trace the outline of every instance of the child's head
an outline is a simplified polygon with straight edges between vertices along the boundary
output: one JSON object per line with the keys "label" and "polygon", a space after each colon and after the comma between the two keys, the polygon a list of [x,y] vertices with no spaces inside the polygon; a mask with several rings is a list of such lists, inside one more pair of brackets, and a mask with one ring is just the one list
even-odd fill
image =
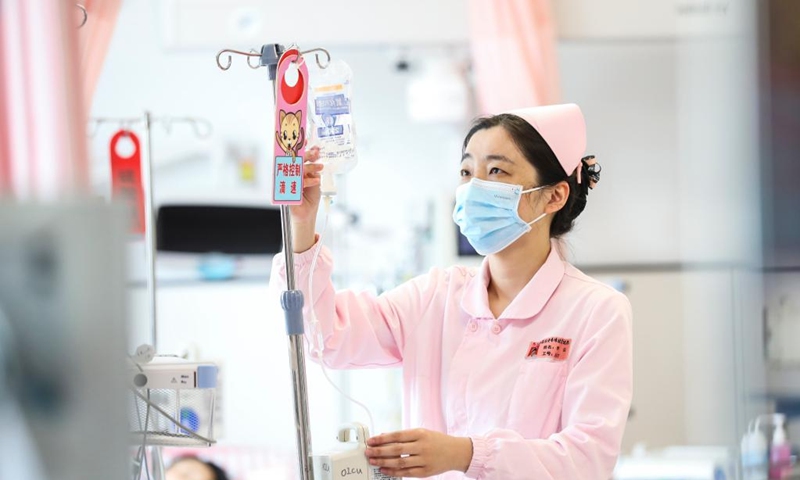
{"label": "child's head", "polygon": [[166,480],[229,480],[227,473],[221,468],[214,463],[205,461],[193,456],[181,457],[175,460],[166,471]]}

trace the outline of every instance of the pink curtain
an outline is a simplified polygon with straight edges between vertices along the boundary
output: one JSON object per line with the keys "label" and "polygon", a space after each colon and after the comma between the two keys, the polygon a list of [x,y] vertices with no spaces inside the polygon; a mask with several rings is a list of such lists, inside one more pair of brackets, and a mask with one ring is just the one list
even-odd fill
{"label": "pink curtain", "polygon": [[549,0],[469,0],[470,37],[479,113],[497,113],[512,109],[559,103],[560,99],[558,67],[557,63],[555,22]]}
{"label": "pink curtain", "polygon": [[20,200],[49,201],[84,192],[89,188],[86,141],[86,111],[97,80],[118,9],[120,0],[95,0],[87,6],[90,18],[85,27],[83,48],[79,54],[77,25],[81,17],[73,0],[1,0],[0,5],[0,196],[12,196]]}
{"label": "pink curtain", "polygon": [[3,97],[0,101],[4,119],[0,140],[5,146],[7,158],[3,163],[9,177],[3,184],[10,184],[11,193],[21,200],[51,200],[74,193],[87,185],[85,134],[85,118],[83,114],[82,87],[79,81],[77,62],[77,38],[75,7],[72,2],[60,0],[3,0],[0,4],[0,33],[3,50],[1,73],[3,77]]}
{"label": "pink curtain", "polygon": [[[11,150],[9,140],[7,133],[9,128],[8,123],[8,113],[5,107],[6,99],[6,77],[4,71],[6,52],[5,52],[3,35],[0,32],[0,200],[7,193],[11,193]],[[0,28],[2,28],[2,17],[0,17]],[[2,15],[2,11],[0,6],[0,15]]]}
{"label": "pink curtain", "polygon": [[79,30],[81,74],[83,83],[83,94],[86,112],[90,111],[93,97],[111,40],[121,5],[121,0],[78,0],[87,9],[88,15],[87,23]]}

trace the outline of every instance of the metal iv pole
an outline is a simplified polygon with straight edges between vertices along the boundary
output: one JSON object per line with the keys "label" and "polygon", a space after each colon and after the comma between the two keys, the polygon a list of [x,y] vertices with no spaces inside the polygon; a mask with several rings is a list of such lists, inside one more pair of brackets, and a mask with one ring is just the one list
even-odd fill
{"label": "metal iv pole", "polygon": [[[301,480],[311,480],[313,476],[311,456],[311,440],[308,409],[308,400],[304,343],[304,326],[302,310],[304,301],[302,292],[296,288],[296,280],[294,268],[294,255],[292,243],[291,212],[288,206],[280,205],[283,245],[286,267],[287,290],[282,293],[281,302],[285,315],[287,334],[289,338],[289,350],[293,389],[295,423]],[[270,80],[274,83],[276,79],[278,62],[286,48],[278,44],[267,44],[262,46],[260,54],[254,51],[246,52],[226,49],[219,52],[216,57],[218,67],[225,71],[231,67],[231,53],[247,56],[250,68],[268,67]],[[319,55],[315,55],[319,68],[326,68],[331,56],[326,50],[318,48],[306,51],[301,51],[300,55],[315,52],[321,52],[328,57],[324,66],[320,61]],[[226,66],[220,62],[220,58],[225,53],[229,53]],[[258,57],[259,63],[255,65],[249,62],[252,57]]]}

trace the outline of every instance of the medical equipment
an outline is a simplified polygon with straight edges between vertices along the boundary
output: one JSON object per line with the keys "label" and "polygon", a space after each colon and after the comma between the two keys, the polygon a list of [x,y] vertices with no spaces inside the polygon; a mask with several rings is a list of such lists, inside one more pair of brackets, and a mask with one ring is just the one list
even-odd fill
{"label": "medical equipment", "polygon": [[[283,235],[283,250],[285,255],[287,288],[281,297],[281,304],[284,310],[289,344],[292,371],[295,419],[301,479],[308,480],[313,476],[313,462],[310,453],[311,442],[309,427],[305,361],[303,346],[304,338],[303,306],[304,298],[302,291],[296,289],[293,248],[289,205],[299,203],[296,191],[279,190],[279,177],[285,182],[298,182],[299,195],[303,195],[302,170],[298,172],[293,168],[295,154],[303,156],[294,140],[303,136],[301,117],[302,106],[296,104],[305,94],[294,91],[298,85],[309,85],[302,75],[307,74],[303,55],[314,52],[324,53],[327,58],[324,65],[316,53],[316,62],[320,69],[329,68],[331,61],[329,53],[323,49],[301,51],[295,47],[287,49],[278,44],[262,45],[260,53],[226,49],[219,52],[216,58],[218,67],[224,71],[231,67],[231,53],[247,56],[250,68],[268,67],[270,78],[275,85],[277,143],[284,152],[275,156],[275,179],[272,202],[280,204]],[[336,188],[330,188],[325,198],[326,212]],[[362,469],[359,477],[347,476],[352,479],[370,479],[369,471]],[[315,328],[312,337],[312,343],[318,344],[319,329]],[[365,462],[364,449],[355,454]],[[219,58],[228,53],[227,63],[223,65]],[[256,57],[260,60],[257,66],[250,63],[250,59]],[[319,250],[317,249],[312,265],[315,265]],[[346,99],[342,97],[339,101],[343,107]],[[291,109],[282,110],[286,105],[295,106]],[[341,158],[354,158],[354,149],[352,155]],[[349,169],[354,164],[350,160]],[[349,472],[352,476],[358,472]]]}
{"label": "medical equipment", "polygon": [[309,98],[309,117],[310,145],[320,147],[320,161],[324,166],[321,177],[321,194],[326,197],[331,197],[337,193],[334,175],[345,174],[357,165],[356,134],[352,110],[352,71],[346,63],[340,60],[332,60],[326,68],[311,71]]}
{"label": "medical equipment", "polygon": [[314,480],[392,480],[396,479],[380,472],[380,467],[369,465],[365,455],[366,441],[369,436],[369,431],[365,425],[358,423],[341,426],[337,436],[339,444],[328,452],[313,455]]}
{"label": "medical equipment", "polygon": [[[311,479],[312,472],[310,454],[311,443],[308,412],[307,384],[303,344],[304,340],[304,329],[302,311],[304,301],[302,292],[295,288],[294,258],[292,246],[291,213],[287,204],[282,204],[280,208],[282,225],[283,247],[286,263],[287,291],[283,292],[281,303],[285,313],[286,326],[289,343],[290,364],[292,369],[292,377],[296,434],[301,480]],[[228,70],[232,64],[231,54],[248,56],[248,65],[252,68],[267,67],[270,79],[277,85],[279,81],[277,77],[280,60],[286,53],[286,49],[280,44],[267,44],[262,46],[260,53],[252,51],[248,53],[229,49],[221,50],[216,57],[217,66],[223,70]],[[301,52],[295,48],[294,61],[308,53],[315,52],[323,52],[327,58],[325,66],[320,61],[319,53],[315,56],[317,63],[323,69],[330,60],[330,55],[325,49],[315,49]],[[219,59],[226,53],[228,54],[227,64],[223,65]],[[250,59],[255,57],[259,59],[258,65],[251,64]],[[301,182],[299,191],[303,191]],[[274,90],[275,97],[277,101],[277,94]]]}
{"label": "medical equipment", "polygon": [[[164,446],[185,447],[207,447],[214,444],[214,418],[217,382],[217,367],[210,363],[191,362],[175,356],[156,356],[154,347],[142,344],[130,358],[131,364],[127,372],[127,382],[130,393],[128,404],[128,426],[131,433],[131,444],[139,446],[134,461],[134,480],[140,480],[143,469],[150,480],[152,468],[153,478],[164,479],[164,466],[160,448]],[[147,446],[152,447],[150,464],[148,467]]]}
{"label": "medical equipment", "polygon": [[215,443],[213,426],[214,418],[215,391],[217,384],[217,367],[209,363],[190,362],[177,357],[156,356],[150,362],[140,362],[137,358],[128,370],[128,379],[131,391],[131,400],[129,408],[129,426],[133,436],[132,441],[134,445],[187,446],[210,446]]}
{"label": "medical equipment", "polygon": [[[144,234],[152,344],[138,347],[128,374],[128,428],[131,442],[139,448],[134,459],[133,478],[138,480],[144,471],[148,477],[164,478],[164,467],[160,447],[165,446],[210,446],[215,442],[213,429],[217,370],[214,365],[188,363],[177,357],[156,356],[157,334],[156,282],[157,228],[153,198],[152,125],[160,122],[168,132],[175,123],[189,123],[199,138],[211,135],[211,125],[206,120],[194,118],[153,117],[148,111],[141,118],[95,118],[90,121],[89,135],[93,136],[104,122],[119,124],[119,131],[111,138],[110,149],[113,199],[133,201],[134,222],[133,234]],[[130,127],[140,123],[144,124],[145,140],[144,149]],[[132,142],[132,152],[120,151],[120,143],[123,139]],[[151,450],[149,464],[147,454],[148,446]]]}
{"label": "medical equipment", "polygon": [[[151,345],[157,349],[156,273],[156,260],[157,250],[156,243],[157,233],[153,195],[153,161],[152,134],[153,124],[160,123],[167,132],[171,131],[172,126],[176,124],[189,124],[198,138],[208,138],[212,132],[212,127],[209,121],[201,118],[191,117],[176,117],[164,116],[156,117],[146,110],[141,117],[95,117],[90,119],[87,129],[89,137],[94,137],[103,124],[113,124],[122,132],[130,132],[134,126],[140,125],[144,126],[144,146],[140,148],[138,141],[134,141],[134,151],[131,157],[140,156],[141,176],[135,180],[141,182],[143,221],[145,244],[145,262],[148,266],[147,283],[149,302],[149,311],[151,322]],[[115,156],[118,139],[114,138],[111,145],[111,156]],[[129,174],[131,169],[120,169],[120,175]],[[126,135],[118,133],[122,139]]]}

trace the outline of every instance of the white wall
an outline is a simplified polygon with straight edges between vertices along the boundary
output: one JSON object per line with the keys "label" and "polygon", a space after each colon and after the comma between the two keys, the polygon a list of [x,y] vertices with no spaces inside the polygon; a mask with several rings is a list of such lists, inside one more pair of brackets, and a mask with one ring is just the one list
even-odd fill
{"label": "white wall", "polygon": [[675,70],[678,60],[674,42],[650,41],[641,43],[605,41],[564,41],[558,46],[564,100],[581,104],[588,125],[587,152],[595,154],[603,169],[598,187],[590,192],[585,212],[581,216],[571,237],[573,261],[579,264],[655,263],[679,261],[678,208],[677,129],[678,119]]}
{"label": "white wall", "polygon": [[164,0],[160,3],[164,17],[167,45],[171,47],[192,48],[216,48],[220,43],[244,45],[265,41],[265,37],[284,38],[302,45],[318,44],[331,45],[374,45],[378,38],[382,44],[420,44],[424,45],[461,42],[467,38],[466,13],[463,0],[413,0],[376,2],[372,0],[349,0],[345,2],[320,2],[316,0],[294,0],[290,3],[259,0]]}
{"label": "white wall", "polygon": [[741,32],[743,27],[752,17],[753,0],[652,0],[644,2],[639,0],[608,0],[601,2],[590,0],[560,0],[552,2],[556,16],[561,37],[567,39],[625,39],[635,41],[645,39],[670,39],[708,37]]}

